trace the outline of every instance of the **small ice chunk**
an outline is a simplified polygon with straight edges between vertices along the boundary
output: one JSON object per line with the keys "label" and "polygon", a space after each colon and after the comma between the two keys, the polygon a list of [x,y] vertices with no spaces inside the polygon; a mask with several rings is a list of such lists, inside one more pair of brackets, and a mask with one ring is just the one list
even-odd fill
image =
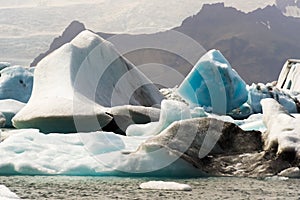
{"label": "small ice chunk", "polygon": [[276,181],[285,181],[289,179],[288,177],[277,176],[274,176],[270,177],[266,177],[265,180]]}
{"label": "small ice chunk", "polygon": [[300,178],[300,171],[299,167],[292,167],[287,169],[286,169],[280,172],[278,175],[281,176],[293,178]]}
{"label": "small ice chunk", "polygon": [[184,191],[192,191],[192,187],[186,184],[182,184],[174,182],[155,181],[150,181],[148,182],[143,183],[138,186],[142,189],[159,190],[167,190]]}
{"label": "small ice chunk", "polygon": [[7,200],[20,199],[16,194],[11,191],[10,190],[10,189],[3,185],[0,185],[0,199],[3,200]]}

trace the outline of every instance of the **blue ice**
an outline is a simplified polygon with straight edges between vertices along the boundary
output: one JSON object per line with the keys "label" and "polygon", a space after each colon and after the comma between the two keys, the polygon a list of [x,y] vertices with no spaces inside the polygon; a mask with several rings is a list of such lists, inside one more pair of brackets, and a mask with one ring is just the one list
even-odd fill
{"label": "blue ice", "polygon": [[246,102],[248,98],[248,92],[246,88],[246,84],[237,73],[230,65],[224,56],[218,50],[214,50],[214,49],[207,52],[198,62],[189,74],[178,88],[178,93],[189,103],[191,107],[200,106],[212,107],[212,112],[219,114],[225,114],[229,112],[234,109],[239,108],[242,104]]}

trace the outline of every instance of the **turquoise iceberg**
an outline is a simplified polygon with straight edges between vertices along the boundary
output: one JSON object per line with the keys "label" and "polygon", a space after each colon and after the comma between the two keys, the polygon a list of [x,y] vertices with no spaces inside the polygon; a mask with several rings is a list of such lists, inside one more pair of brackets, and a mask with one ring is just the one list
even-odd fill
{"label": "turquoise iceberg", "polygon": [[231,66],[224,56],[217,50],[214,49],[207,52],[198,62],[192,70],[179,87],[177,92],[189,103],[191,107],[197,106],[201,106],[212,107],[212,112],[219,114],[225,114],[236,108],[240,107],[244,103],[248,100],[248,93],[245,82]]}

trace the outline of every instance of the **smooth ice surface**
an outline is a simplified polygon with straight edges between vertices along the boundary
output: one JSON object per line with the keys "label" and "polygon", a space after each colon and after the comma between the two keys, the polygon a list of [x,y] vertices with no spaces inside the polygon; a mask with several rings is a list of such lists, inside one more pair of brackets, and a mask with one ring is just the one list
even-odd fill
{"label": "smooth ice surface", "polygon": [[248,118],[244,120],[237,120],[236,119],[235,124],[239,125],[240,128],[246,131],[256,130],[262,132],[266,131],[266,127],[264,123],[263,122],[263,115],[259,113],[260,114],[254,114],[252,115]]}
{"label": "smooth ice surface", "polygon": [[192,191],[192,187],[186,184],[182,184],[175,182],[156,181],[150,181],[148,182],[143,183],[138,186],[142,189],[160,190],[167,190],[184,191]]}
{"label": "smooth ice surface", "polygon": [[161,110],[160,115],[159,122],[154,122],[146,124],[137,125],[135,124],[128,127],[126,131],[126,135],[129,136],[145,136],[156,135],[166,128],[172,123],[176,121],[187,119],[190,119],[192,116],[189,108],[185,103],[173,100],[163,100],[161,106]]}
{"label": "smooth ice surface", "polygon": [[0,71],[0,99],[13,99],[26,103],[29,99],[31,95],[33,83],[33,73],[31,69],[20,66],[14,66],[10,67],[7,67]]}
{"label": "smooth ice surface", "polygon": [[[19,174],[28,175],[76,175],[80,176],[87,175],[99,176],[106,175],[137,175],[144,174],[159,176],[197,176],[199,171],[185,161],[174,159],[172,155],[166,152],[159,152],[159,154],[155,154],[142,151],[136,151],[138,147],[148,137],[128,137],[106,132],[79,133],[73,134],[50,134],[46,135],[41,133],[35,129],[25,129],[21,130],[14,130],[12,134],[0,144],[0,155],[1,159],[0,166],[0,175],[7,175]],[[172,160],[176,162],[166,162]]]}
{"label": "smooth ice surface", "polygon": [[280,104],[284,106],[287,111],[291,113],[297,113],[297,109],[295,101],[297,98],[296,94],[292,93],[292,92],[280,89],[276,87],[271,83],[264,84],[262,83],[255,84],[253,83],[252,85],[248,87],[249,93],[249,97],[247,103],[251,106],[254,113],[261,113],[262,111],[262,107],[260,103],[262,99],[269,98],[273,98],[277,100]]}
{"label": "smooth ice surface", "polygon": [[[131,104],[136,105],[150,106],[160,104],[163,97],[156,87],[132,64],[120,55],[111,44],[92,32],[85,30],[77,35],[71,42],[64,45],[46,57],[38,63],[35,72],[35,80],[31,98],[26,106],[17,114],[13,120],[14,125],[18,128],[38,128],[44,132],[66,132],[89,131],[95,131],[108,124],[111,120],[111,116],[105,113],[109,111],[108,107]],[[75,117],[75,124],[73,123],[73,116]]]}
{"label": "smooth ice surface", "polygon": [[240,107],[243,103],[247,101],[248,93],[245,82],[241,78],[234,69],[232,69],[229,63],[221,53],[217,50],[214,49],[207,52],[198,62],[189,74],[178,88],[178,93],[192,106],[197,105],[203,106],[212,107],[214,113],[225,114],[236,108]]}
{"label": "smooth ice surface", "polygon": [[267,149],[278,146],[277,153],[280,154],[286,152],[295,152],[297,157],[300,158],[300,117],[297,115],[293,116],[288,113],[276,100],[268,98],[269,99],[263,99],[261,102],[263,110],[263,121],[267,128],[267,130],[263,136],[264,137],[265,147]]}
{"label": "smooth ice surface", "polygon": [[6,99],[4,100],[0,100],[0,111],[4,116],[6,120],[5,127],[12,127],[12,123],[11,120],[26,104],[16,100],[10,99]]}
{"label": "smooth ice surface", "polygon": [[4,185],[0,185],[0,199],[3,200],[7,200],[20,199],[19,197],[8,188]]}

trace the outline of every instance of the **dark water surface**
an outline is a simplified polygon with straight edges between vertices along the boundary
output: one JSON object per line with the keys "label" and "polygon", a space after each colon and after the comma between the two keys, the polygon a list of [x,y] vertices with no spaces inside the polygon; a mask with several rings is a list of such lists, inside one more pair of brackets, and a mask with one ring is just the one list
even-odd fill
{"label": "dark water surface", "polygon": [[[3,184],[23,199],[137,199],[224,199],[300,199],[300,179],[290,179],[286,180],[274,179],[267,180],[246,178],[209,178],[187,179],[141,178],[96,177],[80,177],[54,176],[0,176],[0,184]],[[146,190],[139,189],[139,185],[144,181],[156,180],[173,181],[188,184],[194,189],[190,192],[174,191],[168,191]]]}

